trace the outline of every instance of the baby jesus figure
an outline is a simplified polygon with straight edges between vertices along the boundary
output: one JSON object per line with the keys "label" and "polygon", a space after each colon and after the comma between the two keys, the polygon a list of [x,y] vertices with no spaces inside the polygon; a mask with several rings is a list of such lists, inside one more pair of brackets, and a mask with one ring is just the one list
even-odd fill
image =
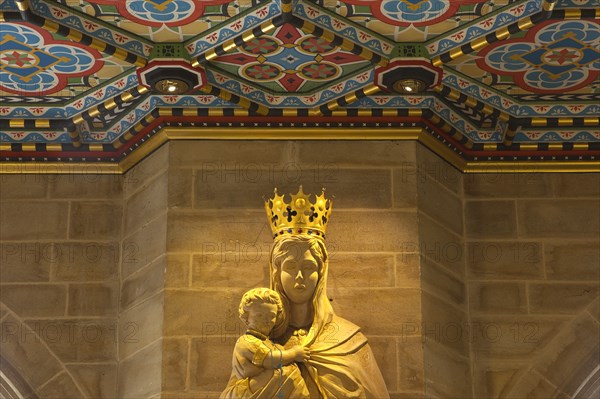
{"label": "baby jesus figure", "polygon": [[279,294],[275,291],[265,288],[257,288],[244,293],[239,308],[240,317],[247,326],[247,331],[237,341],[234,349],[232,363],[232,375],[226,389],[221,395],[221,399],[271,399],[283,398],[306,399],[310,398],[308,390],[299,368],[295,362],[304,362],[309,360],[310,355],[307,349],[299,345],[287,349],[275,344],[269,339],[269,335],[282,316],[283,306]]}

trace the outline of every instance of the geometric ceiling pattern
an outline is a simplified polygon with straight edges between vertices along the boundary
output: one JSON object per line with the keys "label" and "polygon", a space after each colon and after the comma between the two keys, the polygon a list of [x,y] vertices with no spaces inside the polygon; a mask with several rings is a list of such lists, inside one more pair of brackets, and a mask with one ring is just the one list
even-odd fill
{"label": "geometric ceiling pattern", "polygon": [[[600,0],[433,0],[155,0],[5,0],[0,3],[0,155],[4,173],[16,165],[27,168],[46,163],[61,165],[96,165],[102,172],[121,173],[169,139],[304,139],[327,138],[358,139],[417,139],[463,171],[508,170],[600,170]],[[186,90],[174,94],[160,89],[157,81],[166,77],[185,81]],[[411,92],[406,91],[406,81],[418,82]]]}

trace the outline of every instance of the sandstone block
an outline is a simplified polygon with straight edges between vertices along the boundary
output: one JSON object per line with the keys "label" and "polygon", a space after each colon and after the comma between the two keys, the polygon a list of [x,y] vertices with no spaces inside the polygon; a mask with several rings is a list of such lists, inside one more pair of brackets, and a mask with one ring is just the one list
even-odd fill
{"label": "sandstone block", "polygon": [[111,319],[97,319],[73,318],[69,319],[52,320],[44,319],[35,319],[27,321],[27,325],[38,335],[33,338],[43,340],[59,359],[64,363],[95,362],[110,362],[116,360],[116,328],[115,321]]}
{"label": "sandstone block", "polygon": [[[260,246],[249,243],[247,245],[229,246],[230,251],[223,246],[214,248],[216,252],[207,252],[193,256],[192,265],[192,287],[237,287],[248,289],[252,287],[269,285],[269,248],[265,245]],[[213,248],[206,248],[212,250]]]}
{"label": "sandstone block", "polygon": [[457,234],[462,235],[463,231],[463,206],[461,201],[456,194],[450,191],[441,184],[430,178],[417,182],[418,203],[419,211],[426,213],[436,221]]}
{"label": "sandstone block", "polygon": [[478,241],[466,243],[466,248],[468,263],[468,268],[471,275],[476,278],[489,279],[540,279],[544,278],[542,247],[542,243],[535,241]]}
{"label": "sandstone block", "polygon": [[329,253],[329,264],[328,287],[332,289],[347,287],[394,287],[394,258],[393,254],[383,254],[369,253],[361,254],[337,252]]}
{"label": "sandstone block", "polygon": [[555,200],[523,200],[518,203],[519,230],[524,237],[542,237],[591,238],[598,238],[600,233],[600,201],[596,200]]}
{"label": "sandstone block", "polygon": [[406,248],[415,241],[417,234],[417,216],[415,212],[409,211],[366,211],[362,212],[354,211],[339,211],[333,214],[327,233],[327,247],[329,251],[350,252],[406,252]]}
{"label": "sandstone block", "polygon": [[358,165],[363,166],[397,166],[407,164],[414,164],[416,160],[415,151],[415,142],[411,141],[339,141],[335,142],[311,141],[302,141],[296,143],[300,161],[304,164],[321,164],[331,163],[340,167],[349,166],[354,167]]}
{"label": "sandstone block", "polygon": [[52,267],[52,280],[57,281],[80,281],[85,282],[117,279],[120,251],[120,244],[117,242],[110,242],[106,243],[89,241],[91,242],[58,242],[53,244],[53,251],[50,259]]}
{"label": "sandstone block", "polygon": [[128,235],[135,231],[140,227],[148,223],[159,215],[167,211],[168,203],[168,175],[166,172],[161,175],[146,182],[144,186],[134,194],[126,200],[124,216],[125,215],[124,235]]}
{"label": "sandstone block", "polygon": [[82,175],[71,174],[53,176],[49,181],[49,198],[74,199],[95,199],[120,200],[122,196],[122,188],[123,178],[119,175],[104,175],[91,173],[81,174]]}
{"label": "sandstone block", "polygon": [[564,394],[558,392],[556,387],[549,382],[542,376],[534,370],[527,370],[522,376],[510,392],[507,397],[512,398],[529,398],[533,399],[560,398],[567,398]]}
{"label": "sandstone block", "polygon": [[238,317],[238,306],[242,295],[247,289],[230,289],[196,290],[170,290],[165,291],[164,326],[164,336],[191,335],[205,337],[232,335],[236,337],[245,331],[245,327]]}
{"label": "sandstone block", "polygon": [[589,243],[544,243],[544,255],[546,274],[549,280],[575,280],[596,281],[600,280],[600,249],[600,242],[593,242]]}
{"label": "sandstone block", "polygon": [[163,319],[165,318],[164,295],[162,292],[145,301],[124,311],[121,312],[119,319],[119,358],[122,359],[128,356],[151,343],[156,341],[163,336]]}
{"label": "sandstone block", "polygon": [[130,169],[128,171],[123,177],[123,190],[124,198],[127,199],[150,179],[163,172],[169,163],[169,147],[174,143],[170,143],[161,147],[141,162]]}
{"label": "sandstone block", "polygon": [[144,349],[124,360],[119,365],[119,369],[117,391],[117,398],[147,398],[152,397],[161,391],[162,373],[162,340],[159,340]]}
{"label": "sandstone block", "polygon": [[296,144],[292,141],[248,141],[212,140],[210,141],[173,141],[169,143],[170,151],[170,157],[169,162],[171,166],[186,167],[193,167],[197,169],[206,171],[218,169],[222,165],[233,167],[237,163],[255,163],[259,165],[275,165],[287,162],[296,157],[290,153],[295,151]]}
{"label": "sandstone block", "polygon": [[170,252],[194,252],[207,253],[223,247],[227,251],[239,251],[256,243],[263,245],[262,243],[272,243],[271,231],[267,224],[267,220],[264,211],[242,211],[236,212],[236,217],[232,219],[230,214],[222,212],[208,212],[202,211],[184,212],[174,210],[169,212],[168,227],[167,247]]}
{"label": "sandstone block", "polygon": [[39,395],[44,398],[61,399],[78,399],[86,397],[79,391],[73,380],[65,371],[56,376],[50,381],[38,390]]}
{"label": "sandstone block", "polygon": [[465,327],[469,325],[466,313],[424,291],[422,297],[422,319],[421,332],[426,346],[430,342],[444,346],[463,356],[467,355],[470,336],[470,331]]}
{"label": "sandstone block", "polygon": [[553,175],[541,173],[491,173],[471,174],[465,175],[464,182],[465,196],[472,198],[490,199],[493,198],[533,198],[537,197],[546,198],[552,196],[552,183],[554,179]]}
{"label": "sandstone block", "polygon": [[417,207],[417,182],[419,178],[418,175],[416,165],[414,162],[408,163],[407,161],[406,165],[402,165],[401,167],[393,169],[392,173],[393,197],[393,208],[413,208]]}
{"label": "sandstone block", "polygon": [[405,250],[414,249],[420,252],[421,257],[427,259],[445,267],[456,275],[465,275],[465,257],[464,245],[461,237],[451,232],[436,221],[425,214],[419,212],[418,217],[419,230],[418,235],[414,237],[404,245]]}
{"label": "sandstone block", "polygon": [[[194,207],[204,209],[227,208],[248,208],[252,203],[261,206],[263,197],[271,197],[276,186],[280,194],[296,193],[299,185],[303,185],[304,192],[318,195],[324,187],[328,197],[334,196],[340,199],[335,205],[337,209],[348,208],[391,208],[391,174],[389,169],[348,169],[333,167],[325,170],[312,168],[302,164],[294,164],[284,165],[280,168],[269,168],[261,167],[254,163],[240,163],[231,168],[223,166],[224,170],[219,170],[209,174],[196,171],[194,186]],[[285,199],[290,200],[289,196]]]}
{"label": "sandstone block", "polygon": [[193,169],[176,169],[170,168],[168,174],[168,208],[190,208],[193,206],[192,202],[193,184],[194,177],[193,176]]}
{"label": "sandstone block", "polygon": [[592,303],[587,309],[588,311],[592,316],[593,317],[600,322],[600,298],[597,298],[596,300],[592,302]]}
{"label": "sandstone block", "polygon": [[600,195],[600,174],[596,173],[571,173],[565,174],[561,173],[553,174],[554,191],[556,197],[585,197],[598,198]]}
{"label": "sandstone block", "polygon": [[167,268],[166,257],[162,255],[149,265],[143,268],[130,276],[122,282],[120,301],[120,309],[128,309],[133,303],[138,303],[150,297],[165,288],[165,269]]}
{"label": "sandstone block", "polygon": [[50,277],[50,270],[54,257],[54,251],[52,243],[26,242],[2,242],[0,245],[0,281],[5,283],[10,282],[40,282],[49,281]]}
{"label": "sandstone block", "polygon": [[73,316],[103,316],[116,315],[118,310],[117,302],[118,292],[118,282],[111,283],[96,283],[74,284],[69,284],[69,288],[68,315]]}
{"label": "sandstone block", "polygon": [[186,254],[176,254],[168,253],[166,261],[165,284],[165,288],[186,288],[191,284],[190,281],[191,256]]}
{"label": "sandstone block", "polygon": [[89,239],[112,240],[120,237],[122,210],[121,202],[103,202],[97,201],[81,202],[73,201],[71,207],[69,237],[76,239]]}
{"label": "sandstone block", "polygon": [[556,283],[547,283],[531,284],[529,288],[529,296],[530,312],[535,313],[570,314],[575,314],[587,307],[600,294],[600,287],[598,282],[582,283]]}
{"label": "sandstone block", "polygon": [[398,364],[396,346],[396,338],[392,336],[388,336],[386,337],[372,337],[368,339],[369,344],[374,355],[378,366],[383,376],[388,391],[398,391]]}
{"label": "sandstone block", "polygon": [[458,278],[444,269],[444,268],[430,261],[427,258],[423,258],[421,264],[421,285],[424,290],[437,296],[459,307],[465,304],[465,284]]}
{"label": "sandstone block", "polygon": [[186,390],[186,381],[188,373],[188,338],[165,338],[163,342],[162,377],[163,375],[162,389],[168,391],[177,391],[182,392]]}
{"label": "sandstone block", "polygon": [[474,397],[479,398],[506,398],[508,394],[523,373],[529,366],[513,362],[508,363],[498,362],[483,362],[479,365],[473,365],[475,370],[473,374],[474,379],[473,383],[474,391]]}
{"label": "sandstone block", "polygon": [[53,202],[45,201],[41,202],[20,200],[22,201],[8,201],[0,203],[0,220],[2,224],[2,229],[0,229],[0,240],[24,240],[33,241],[45,239],[57,239],[66,238],[67,231],[68,209],[68,202]]}
{"label": "sandstone block", "polygon": [[412,337],[403,337],[398,340],[397,344],[398,352],[398,367],[399,375],[398,386],[400,391],[422,391],[424,388],[424,360],[423,341],[421,336],[414,336]]}
{"label": "sandstone block", "polygon": [[431,342],[425,344],[424,351],[425,389],[427,397],[433,395],[442,398],[465,398],[472,397],[472,388],[469,361],[467,359],[457,355],[443,347]]}
{"label": "sandstone block", "polygon": [[121,267],[122,277],[126,278],[136,271],[152,262],[158,257],[162,255],[166,252],[167,222],[167,214],[161,216],[144,226],[139,230],[124,239],[122,245],[122,256]]}
{"label": "sandstone block", "polygon": [[471,283],[469,288],[470,292],[470,302],[471,311],[476,313],[495,314],[504,314],[527,313],[527,298],[525,284],[521,283],[497,282],[491,283]]}
{"label": "sandstone block", "polygon": [[530,358],[539,354],[556,334],[563,323],[563,319],[543,318],[530,315],[519,315],[503,316],[498,315],[493,317],[472,316],[469,326],[471,333],[471,346],[476,362],[483,364],[491,359],[506,360],[514,361],[519,359]]}
{"label": "sandstone block", "polygon": [[200,391],[221,391],[225,389],[231,373],[232,356],[235,340],[224,341],[216,337],[210,337],[208,338],[192,339],[191,343],[190,364],[190,389]]}
{"label": "sandstone block", "polygon": [[417,288],[421,286],[420,279],[421,270],[420,265],[420,255],[417,253],[403,253],[399,254],[396,254],[395,273],[395,286],[399,288]]}
{"label": "sandstone block", "polygon": [[11,175],[5,174],[0,177],[0,201],[3,201],[13,199],[29,199],[46,198],[48,181],[56,178],[56,175],[26,174],[19,174]]}
{"label": "sandstone block", "polygon": [[112,398],[116,396],[117,374],[117,363],[95,364],[86,364],[80,363],[78,364],[67,364],[67,369],[82,390],[85,396],[89,398]]}
{"label": "sandstone block", "polygon": [[[588,375],[597,365],[597,360],[600,353],[598,338],[600,335],[600,328],[598,324],[589,314],[583,313],[576,318],[562,329],[549,344],[537,363],[537,368],[543,376],[556,386],[560,387],[567,384],[582,371],[582,365],[589,366],[586,374],[585,372],[580,375]],[[569,393],[573,394],[574,390]],[[575,389],[578,387],[570,387]]]}
{"label": "sandstone block", "polygon": [[9,308],[21,317],[32,317],[41,316],[45,317],[58,316],[65,316],[67,286],[62,284],[12,284],[10,285],[2,285],[0,289],[0,300]]}
{"label": "sandstone block", "polygon": [[420,310],[421,300],[419,290],[408,288],[339,288],[335,290],[329,289],[328,294],[336,314],[360,326],[365,335],[400,335],[406,326],[420,324],[421,317]]}
{"label": "sandstone block", "polygon": [[467,237],[478,238],[513,238],[517,235],[516,212],[516,206],[514,201],[506,200],[495,200],[491,201],[465,201],[465,228]]}
{"label": "sandstone block", "polygon": [[422,144],[417,144],[417,170],[420,181],[422,182],[426,179],[432,179],[443,185],[450,190],[458,194],[462,194],[463,190],[463,176],[461,172],[434,153]]}
{"label": "sandstone block", "polygon": [[2,335],[2,356],[17,370],[22,371],[22,377],[35,389],[40,386],[62,370],[62,366],[40,339],[37,337],[36,333],[25,324],[11,315],[7,315],[0,324]]}

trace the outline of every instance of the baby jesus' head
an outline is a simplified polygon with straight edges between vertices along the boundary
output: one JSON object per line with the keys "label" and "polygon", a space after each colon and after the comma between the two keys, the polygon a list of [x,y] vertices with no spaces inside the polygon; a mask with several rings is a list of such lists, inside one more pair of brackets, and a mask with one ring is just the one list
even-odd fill
{"label": "baby jesus' head", "polygon": [[283,307],[281,299],[279,295],[276,291],[266,288],[256,288],[246,292],[243,296],[239,308],[239,314],[242,321],[247,325],[248,329],[255,331],[268,336],[275,325],[281,322]]}

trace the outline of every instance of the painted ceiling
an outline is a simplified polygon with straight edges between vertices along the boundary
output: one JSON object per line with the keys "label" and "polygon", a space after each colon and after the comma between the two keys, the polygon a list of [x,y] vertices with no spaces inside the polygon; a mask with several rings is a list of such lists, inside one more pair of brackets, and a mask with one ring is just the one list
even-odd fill
{"label": "painted ceiling", "polygon": [[[6,166],[57,163],[97,164],[108,170],[125,170],[167,140],[183,138],[354,139],[417,139],[462,170],[481,170],[492,167],[600,170],[600,0],[343,0],[0,0],[0,159]],[[154,79],[166,76],[187,76],[190,89],[181,95],[165,94],[156,89]],[[399,91],[397,84],[407,77],[425,81],[426,90],[416,94]]]}

